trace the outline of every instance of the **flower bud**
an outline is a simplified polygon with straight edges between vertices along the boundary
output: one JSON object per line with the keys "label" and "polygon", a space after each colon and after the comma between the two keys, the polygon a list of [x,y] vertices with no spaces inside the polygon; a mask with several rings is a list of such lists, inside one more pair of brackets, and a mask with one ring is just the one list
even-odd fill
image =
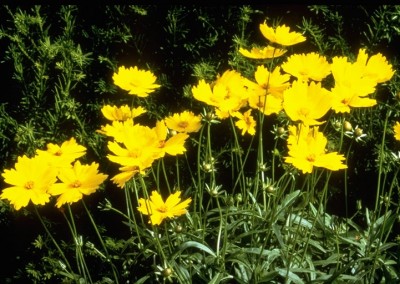
{"label": "flower bud", "polygon": [[348,121],[344,121],[344,122],[343,126],[345,131],[352,131],[353,129],[353,128],[350,122]]}

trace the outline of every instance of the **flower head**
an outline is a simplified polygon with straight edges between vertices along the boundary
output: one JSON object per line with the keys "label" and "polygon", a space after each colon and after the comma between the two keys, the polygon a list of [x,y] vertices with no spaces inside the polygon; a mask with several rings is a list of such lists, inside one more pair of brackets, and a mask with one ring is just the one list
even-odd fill
{"label": "flower head", "polygon": [[78,201],[82,199],[83,195],[89,195],[95,192],[108,176],[104,174],[98,173],[98,163],[93,163],[90,165],[83,165],[77,160],[72,168],[66,168],[61,171],[58,176],[61,182],[53,185],[49,191],[50,195],[60,195],[57,199],[56,207],[60,208],[63,204],[68,203],[70,204]]}
{"label": "flower head", "polygon": [[51,143],[47,144],[47,151],[39,150],[36,151],[38,155],[45,157],[50,164],[57,168],[65,167],[69,167],[71,163],[81,156],[85,155],[86,149],[84,146],[80,145],[76,142],[75,138],[72,137],[71,139],[62,143],[61,146]]}
{"label": "flower head", "polygon": [[271,27],[269,27],[265,22],[262,24],[260,24],[260,30],[264,37],[270,41],[270,42],[279,44],[285,46],[290,46],[298,43],[303,42],[307,39],[299,33],[295,32],[290,32],[290,28],[285,25],[277,26],[275,30]]}
{"label": "flower head", "polygon": [[131,109],[128,105],[124,105],[120,107],[108,105],[106,105],[102,107],[101,111],[105,118],[112,121],[125,121],[136,117],[146,112],[146,110],[142,107]]}
{"label": "flower head", "polygon": [[393,128],[394,132],[394,138],[399,141],[400,141],[400,122],[396,122]]}
{"label": "flower head", "polygon": [[306,54],[295,54],[289,57],[287,61],[282,65],[282,69],[286,72],[292,75],[298,79],[298,80],[307,81],[311,80],[320,81],[331,73],[330,69],[330,65],[324,56],[320,56],[318,53],[313,52]]}
{"label": "flower head", "polygon": [[15,169],[5,170],[2,175],[7,183],[12,186],[3,189],[0,198],[9,200],[16,210],[27,206],[30,200],[34,204],[38,204],[43,205],[49,201],[50,197],[49,190],[56,181],[57,172],[55,168],[50,166],[48,160],[43,156],[38,155],[32,158],[25,156],[19,157],[15,165]]}
{"label": "flower head", "polygon": [[388,63],[386,58],[382,54],[378,53],[378,54],[371,56],[368,60],[368,56],[366,53],[365,49],[360,49],[359,52],[356,63],[360,65],[363,69],[363,77],[366,77],[378,83],[382,83],[387,81],[391,79],[395,71],[392,69],[392,65]]}
{"label": "flower head", "polygon": [[156,78],[152,72],[143,70],[139,70],[137,66],[128,69],[123,66],[118,68],[118,72],[113,74],[114,84],[127,91],[132,95],[136,95],[140,97],[146,97],[161,85],[155,84]]}
{"label": "flower head", "polygon": [[152,191],[152,193],[149,200],[141,198],[139,200],[139,204],[138,211],[145,215],[150,215],[149,223],[156,225],[160,225],[164,219],[168,218],[172,218],[183,215],[187,212],[187,208],[191,201],[191,197],[181,202],[181,193],[182,192],[178,191],[170,195],[165,202],[163,200],[160,194],[156,191]]}
{"label": "flower head", "polygon": [[281,69],[278,65],[271,73],[264,65],[259,65],[254,75],[255,79],[258,85],[265,89],[267,94],[271,94],[278,98],[283,99],[283,91],[290,87],[290,75],[286,74],[281,74]]}
{"label": "flower head", "polygon": [[300,125],[298,129],[294,126],[289,127],[289,132],[290,134],[288,140],[289,156],[285,158],[285,162],[292,164],[295,167],[299,169],[304,173],[311,173],[314,167],[322,167],[334,171],[347,168],[348,167],[342,163],[345,159],[343,155],[337,154],[338,152],[326,153],[327,138],[322,134],[324,133],[318,131],[318,127],[309,128],[308,126]]}
{"label": "flower head", "polygon": [[286,53],[286,50],[277,48],[272,46],[267,46],[262,48],[253,47],[250,51],[242,48],[239,49],[239,53],[240,53],[244,56],[253,59],[267,59],[279,57]]}
{"label": "flower head", "polygon": [[246,132],[254,136],[256,131],[255,126],[256,128],[256,122],[251,114],[251,109],[244,113],[236,112],[231,116],[233,116],[239,119],[239,120],[235,122],[235,125],[243,132],[240,134],[244,135]]}
{"label": "flower head", "polygon": [[246,104],[249,97],[256,87],[259,87],[255,83],[241,76],[238,72],[231,70],[227,70],[215,81],[212,87],[202,79],[198,85],[193,87],[192,91],[194,98],[216,108],[216,113],[219,118],[223,119],[229,117],[233,112],[237,111]]}
{"label": "flower head", "polygon": [[293,81],[291,88],[284,90],[284,95],[283,108],[292,121],[302,121],[303,124],[308,125],[317,125],[323,123],[316,120],[323,117],[331,107],[332,103],[332,97],[329,91],[321,87],[320,83],[311,82],[310,84],[300,81]]}
{"label": "flower head", "polygon": [[179,133],[167,139],[168,131],[164,121],[158,121],[153,129],[156,134],[158,142],[159,158],[164,157],[165,153],[170,155],[175,156],[179,154],[183,154],[186,150],[184,145],[189,135],[185,133]]}
{"label": "flower head", "polygon": [[193,112],[189,111],[184,111],[181,113],[176,113],[169,117],[165,118],[165,123],[168,128],[172,130],[174,130],[178,132],[185,132],[183,133],[195,132],[199,131],[201,127],[201,117],[197,115],[196,117]]}

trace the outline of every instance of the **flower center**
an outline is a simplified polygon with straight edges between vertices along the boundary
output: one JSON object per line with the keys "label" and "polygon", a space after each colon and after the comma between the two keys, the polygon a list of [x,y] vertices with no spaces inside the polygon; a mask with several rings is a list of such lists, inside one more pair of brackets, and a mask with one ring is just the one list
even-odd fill
{"label": "flower center", "polygon": [[178,127],[182,128],[186,128],[188,126],[188,122],[186,121],[182,121],[178,123]]}
{"label": "flower center", "polygon": [[160,206],[157,208],[157,210],[158,212],[165,213],[168,211],[166,206],[164,205]]}
{"label": "flower center", "polygon": [[59,150],[58,150],[53,154],[56,156],[61,156],[62,154],[62,152],[60,148]]}
{"label": "flower center", "polygon": [[308,116],[310,112],[311,111],[307,108],[303,108],[305,107],[301,108],[300,108],[298,112],[300,115],[300,116],[307,117],[308,117]]}
{"label": "flower center", "polygon": [[348,105],[349,101],[349,99],[347,98],[343,99],[341,101],[342,104],[347,105]]}
{"label": "flower center", "polygon": [[311,154],[307,156],[306,159],[307,161],[312,163],[315,162],[315,155],[313,154]]}
{"label": "flower center", "polygon": [[33,181],[30,181],[26,182],[24,186],[26,189],[30,189],[34,188],[34,182]]}
{"label": "flower center", "polygon": [[76,188],[78,188],[82,185],[80,181],[78,180],[74,181],[71,185],[71,187]]}

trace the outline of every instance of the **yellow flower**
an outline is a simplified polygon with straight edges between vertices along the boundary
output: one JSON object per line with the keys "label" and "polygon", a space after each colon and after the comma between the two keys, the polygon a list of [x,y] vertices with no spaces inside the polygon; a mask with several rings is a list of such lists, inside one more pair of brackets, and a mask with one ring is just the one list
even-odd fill
{"label": "yellow flower", "polygon": [[178,132],[182,132],[186,133],[195,132],[199,131],[201,127],[201,117],[199,116],[194,115],[194,113],[190,111],[184,111],[181,113],[176,113],[166,118],[165,119],[166,126],[170,129]]}
{"label": "yellow flower", "polygon": [[231,116],[233,116],[240,119],[234,123],[242,132],[241,134],[244,135],[246,132],[254,136],[256,131],[255,126],[256,128],[256,122],[252,116],[251,115],[251,109],[249,110],[243,114],[239,113],[241,112],[236,112]]}
{"label": "yellow flower", "polygon": [[244,56],[253,59],[267,59],[279,57],[286,53],[286,50],[277,48],[272,46],[267,46],[263,48],[261,48],[253,47],[250,51],[242,48],[239,49],[239,53],[240,53]]}
{"label": "yellow flower", "polygon": [[116,142],[122,142],[125,137],[125,133],[129,132],[133,126],[133,120],[127,120],[125,121],[113,121],[111,125],[110,124],[106,124],[106,125],[101,127],[101,130],[97,130],[97,132],[110,137],[113,137]]}
{"label": "yellow flower", "polygon": [[154,160],[160,157],[159,141],[157,135],[151,128],[137,124],[135,124],[123,131],[120,135],[118,143],[114,141],[108,142],[108,149],[115,155],[107,155],[108,159],[125,167],[136,167],[140,172],[151,166]]}
{"label": "yellow flower", "polygon": [[293,81],[291,88],[284,91],[284,95],[283,108],[292,121],[302,121],[303,124],[308,125],[317,125],[323,123],[316,120],[323,117],[331,107],[332,103],[332,96],[329,91],[321,87],[320,83],[311,82],[310,84],[300,81]]}
{"label": "yellow flower", "polygon": [[286,74],[281,74],[281,69],[278,65],[271,73],[265,66],[261,65],[257,67],[255,74],[254,72],[255,79],[258,85],[265,89],[267,94],[275,95],[275,97],[283,99],[283,91],[290,86],[289,79],[290,81],[290,75]]}
{"label": "yellow flower", "polygon": [[216,108],[216,113],[219,118],[223,119],[229,117],[231,113],[237,111],[246,104],[251,93],[257,85],[249,80],[241,76],[238,72],[231,70],[227,70],[214,82],[212,90],[210,85],[203,80],[200,80],[199,84],[193,87],[192,91],[194,98]]}
{"label": "yellow flower", "polygon": [[121,172],[113,177],[111,180],[119,187],[122,188],[124,187],[126,182],[127,182],[138,173],[142,174],[146,174],[145,173],[142,169],[142,172],[138,167],[134,166],[127,166],[125,167],[120,167],[119,169]]}
{"label": "yellow flower", "polygon": [[255,93],[249,97],[249,106],[254,109],[258,109],[259,111],[264,113],[266,115],[270,115],[274,113],[278,114],[283,108],[282,107],[282,102],[283,102],[282,98],[272,95],[271,94],[265,95],[265,91],[263,95],[260,95],[256,93]]}
{"label": "yellow flower", "polygon": [[359,63],[350,63],[346,57],[333,57],[331,66],[332,74],[335,80],[335,86],[331,91],[333,96],[332,109],[336,112],[350,112],[350,107],[369,107],[375,105],[376,99],[364,98],[375,91],[375,86],[377,85],[377,81],[365,76],[365,64],[361,64],[361,58]]}
{"label": "yellow flower", "polygon": [[114,84],[127,91],[132,95],[136,95],[140,97],[146,97],[156,89],[161,85],[155,84],[156,78],[152,72],[143,70],[139,70],[137,66],[133,68],[131,67],[128,69],[123,66],[118,68],[118,72],[113,74]]}
{"label": "yellow flower", "polygon": [[186,150],[184,145],[189,135],[185,133],[179,133],[167,139],[168,130],[164,122],[165,121],[158,121],[155,128],[153,128],[156,134],[158,140],[159,158],[164,157],[166,153],[170,155],[175,156],[179,154],[183,154]]}
{"label": "yellow flower", "polygon": [[268,26],[264,20],[264,24],[260,24],[260,30],[264,37],[270,41],[270,42],[279,44],[285,46],[290,46],[298,43],[303,42],[307,39],[299,33],[295,32],[290,32],[290,28],[285,25],[277,26],[275,30],[271,27]]}
{"label": "yellow flower", "polygon": [[57,168],[64,167],[69,167],[71,163],[81,156],[85,155],[86,149],[84,146],[80,145],[76,142],[75,138],[72,137],[71,139],[62,143],[61,146],[51,143],[47,144],[47,151],[39,150],[36,151],[39,156],[44,156],[47,161],[52,165]]}
{"label": "yellow flower", "polygon": [[60,195],[57,199],[56,207],[60,208],[63,204],[67,203],[71,204],[78,201],[82,199],[83,195],[89,195],[95,192],[108,176],[104,174],[98,173],[98,164],[93,162],[91,165],[82,165],[79,160],[74,163],[73,168],[65,168],[59,173],[58,177],[61,183],[57,183],[53,185],[49,191],[50,195]]}
{"label": "yellow flower", "polygon": [[43,205],[49,201],[51,195],[47,192],[56,181],[57,172],[55,168],[50,166],[48,160],[43,156],[37,156],[30,158],[25,156],[19,157],[15,165],[15,169],[5,170],[2,175],[6,183],[12,186],[3,189],[0,198],[9,200],[12,205],[18,210],[23,207],[26,207],[31,200],[33,204],[38,204]]}
{"label": "yellow flower", "polygon": [[252,108],[257,109],[267,115],[274,113],[279,113],[282,109],[283,95],[283,91],[289,87],[290,87],[289,78],[290,80],[290,74],[281,74],[281,69],[279,66],[275,68],[273,72],[269,72],[267,68],[262,65],[257,67],[255,74],[254,72],[255,79],[259,87],[253,89],[248,99],[249,106]]}
{"label": "yellow flower", "polygon": [[394,132],[394,138],[399,141],[400,141],[400,122],[396,122],[393,128]]}
{"label": "yellow flower", "polygon": [[368,56],[365,49],[360,49],[359,52],[356,63],[362,66],[363,70],[363,77],[366,77],[378,83],[382,83],[387,81],[391,79],[395,71],[392,69],[392,65],[388,63],[386,58],[381,54],[379,53],[370,57],[368,61]]}
{"label": "yellow flower", "polygon": [[341,85],[346,87],[352,89],[352,93],[356,94],[358,96],[367,96],[375,91],[376,81],[372,80],[364,76],[364,67],[360,64],[355,64],[348,61],[347,57],[333,57],[331,66],[332,74],[335,80],[335,86]]}
{"label": "yellow flower", "polygon": [[318,54],[314,52],[306,54],[295,54],[289,57],[287,61],[282,65],[282,69],[286,72],[294,76],[299,80],[306,81],[310,80],[320,81],[331,73],[330,66],[325,57]]}
{"label": "yellow flower", "polygon": [[353,88],[341,85],[338,85],[331,89],[332,97],[333,97],[332,104],[332,109],[337,113],[350,113],[350,107],[371,107],[377,104],[377,101],[374,99],[359,96],[358,92],[355,93]]}
{"label": "yellow flower", "polygon": [[177,217],[187,213],[187,208],[191,201],[191,197],[181,202],[180,196],[182,192],[178,191],[170,195],[165,202],[163,200],[160,194],[156,191],[152,191],[152,193],[149,200],[141,198],[139,200],[139,204],[138,211],[145,215],[150,215],[149,223],[156,225],[160,225],[164,219]]}
{"label": "yellow flower", "polygon": [[118,108],[117,106],[106,105],[102,107],[101,111],[105,118],[112,121],[125,121],[136,117],[146,112],[146,110],[142,107],[131,109],[128,105],[124,105]]}
{"label": "yellow flower", "polygon": [[289,156],[285,158],[285,162],[289,163],[300,170],[304,173],[311,173],[314,167],[322,167],[334,171],[347,168],[348,167],[342,163],[345,159],[343,155],[341,155],[336,152],[326,153],[327,140],[323,133],[318,131],[318,127],[309,128],[308,126],[300,125],[300,127],[290,126],[289,131],[290,135],[288,139]]}

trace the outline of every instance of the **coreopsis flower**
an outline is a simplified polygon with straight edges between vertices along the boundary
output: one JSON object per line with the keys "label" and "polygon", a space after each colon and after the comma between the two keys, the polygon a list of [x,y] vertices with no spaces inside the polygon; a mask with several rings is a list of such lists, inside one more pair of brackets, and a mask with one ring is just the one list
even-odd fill
{"label": "coreopsis flower", "polygon": [[288,157],[285,157],[285,162],[291,164],[304,173],[312,173],[314,167],[320,167],[335,171],[347,168],[347,166],[342,162],[345,160],[344,156],[336,152],[326,153],[327,138],[322,134],[324,133],[318,131],[318,127],[309,127],[301,124],[298,128],[294,126],[290,126],[289,128],[288,149],[289,147]]}
{"label": "coreopsis flower", "polygon": [[275,95],[275,97],[283,99],[283,91],[290,87],[290,75],[286,74],[281,74],[281,67],[277,66],[271,73],[265,66],[261,65],[257,67],[257,69],[254,74],[255,79],[258,85],[265,89],[267,94]]}
{"label": "coreopsis flower", "polygon": [[37,149],[36,152],[39,156],[44,156],[47,161],[53,166],[57,168],[65,167],[69,167],[71,163],[82,156],[86,154],[86,149],[84,146],[80,145],[76,142],[75,138],[72,137],[70,140],[63,142],[60,146],[56,144],[50,143],[47,144],[47,151]]}
{"label": "coreopsis flower", "polygon": [[264,66],[262,65],[257,67],[257,69],[254,75],[257,83],[260,88],[255,90],[251,93],[249,97],[248,102],[251,108],[257,109],[267,115],[274,113],[279,113],[282,109],[283,95],[283,91],[289,87],[290,87],[289,78],[290,80],[290,74],[281,74],[281,69],[279,66],[274,69],[273,72],[269,72],[269,70]]}
{"label": "coreopsis flower", "polygon": [[135,118],[136,117],[146,112],[144,108],[140,106],[136,108],[131,109],[128,105],[124,105],[120,107],[108,105],[106,105],[102,107],[101,111],[105,118],[112,121],[124,121]]}
{"label": "coreopsis flower", "polygon": [[170,195],[165,202],[163,200],[160,194],[156,191],[152,191],[152,193],[149,199],[139,198],[139,204],[138,211],[145,215],[150,215],[149,223],[156,225],[160,225],[164,219],[177,217],[187,213],[187,208],[191,202],[191,198],[181,201],[180,193],[182,192],[178,191]]}
{"label": "coreopsis flower", "polygon": [[336,112],[350,112],[350,107],[369,107],[376,104],[376,100],[365,97],[367,96],[375,91],[376,81],[365,76],[365,66],[362,64],[349,62],[346,57],[333,57],[331,66],[332,74],[335,80],[335,86],[331,90],[333,96],[332,109]]}
{"label": "coreopsis flower", "polygon": [[284,64],[282,64],[282,69],[286,72],[297,78],[298,80],[307,81],[311,80],[320,81],[326,77],[331,73],[330,65],[324,56],[322,56],[314,52],[310,53],[304,54],[295,54],[290,56]]}
{"label": "coreopsis flower", "polygon": [[279,44],[285,46],[290,46],[299,43],[303,42],[307,39],[304,36],[299,33],[295,32],[290,32],[290,28],[285,25],[281,25],[276,27],[276,29],[272,29],[274,28],[268,26],[264,20],[264,23],[259,25],[260,29],[260,30],[264,37],[270,41],[270,42]]}
{"label": "coreopsis flower", "polygon": [[220,119],[224,119],[230,116],[230,114],[238,110],[246,104],[249,96],[256,86],[256,84],[243,77],[238,72],[231,70],[227,70],[213,83],[213,88],[203,80],[200,80],[199,84],[193,87],[192,91],[194,98],[216,108],[215,113]]}
{"label": "coreopsis flower", "polygon": [[137,66],[128,69],[123,66],[118,68],[118,72],[113,74],[114,84],[118,86],[124,90],[129,91],[129,94],[133,95],[137,95],[139,97],[146,97],[161,85],[155,84],[157,78],[152,72],[143,70],[139,70]]}
{"label": "coreopsis flower", "polygon": [[258,109],[258,110],[266,115],[270,115],[274,113],[278,114],[283,108],[282,105],[283,99],[279,97],[263,92],[263,94],[254,93],[254,94],[250,96],[248,102],[249,102],[249,106],[254,109]]}
{"label": "coreopsis flower", "polygon": [[97,132],[102,134],[113,138],[117,142],[122,142],[125,137],[125,133],[129,132],[133,126],[134,125],[133,120],[127,120],[125,121],[113,121],[112,124],[107,124],[103,126],[102,126],[100,130],[97,130]]}
{"label": "coreopsis flower", "polygon": [[331,68],[332,74],[334,78],[335,82],[335,86],[345,86],[350,89],[352,89],[352,93],[360,97],[364,97],[374,92],[377,82],[369,78],[364,76],[365,68],[362,64],[354,63],[349,62],[347,57],[337,57],[337,56],[332,59]]}
{"label": "coreopsis flower", "polygon": [[74,163],[73,168],[66,168],[62,169],[58,175],[58,179],[62,182],[54,184],[49,190],[50,195],[61,195],[57,198],[56,207],[60,208],[65,203],[71,204],[80,200],[83,198],[83,195],[89,195],[95,192],[108,176],[104,174],[98,173],[98,164],[93,162],[92,164],[88,165],[82,165],[79,160]]}
{"label": "coreopsis flower", "polygon": [[28,205],[31,200],[33,204],[42,205],[50,201],[50,197],[49,190],[57,180],[56,178],[57,172],[56,168],[49,165],[48,159],[44,156],[37,155],[31,159],[26,156],[19,157],[15,165],[15,169],[5,170],[2,174],[4,180],[7,184],[12,185],[2,190],[0,198],[9,200],[16,210],[17,210]]}
{"label": "coreopsis flower", "polygon": [[163,157],[167,154],[174,156],[179,154],[183,154],[186,150],[184,145],[189,135],[185,133],[179,133],[175,135],[170,137],[167,140],[168,129],[164,121],[158,121],[153,129],[157,136],[159,153],[159,158]]}
{"label": "coreopsis flower", "polygon": [[239,120],[235,122],[235,125],[243,132],[240,134],[244,135],[246,132],[250,134],[251,135],[255,135],[256,129],[255,130],[256,124],[256,122],[251,114],[251,109],[244,113],[236,112],[231,115],[233,116],[239,119]]}
{"label": "coreopsis flower", "polygon": [[317,125],[323,123],[316,120],[323,117],[331,107],[332,103],[332,96],[329,91],[322,87],[320,83],[311,82],[310,84],[300,81],[294,81],[291,87],[284,91],[284,96],[283,107],[286,113],[292,121],[300,121],[306,125]]}
{"label": "coreopsis flower", "polygon": [[179,132],[189,133],[192,132],[197,132],[200,130],[201,126],[201,116],[197,115],[190,111],[184,111],[181,113],[176,113],[164,119],[166,126],[170,129]]}
{"label": "coreopsis flower", "polygon": [[377,104],[377,100],[366,97],[362,97],[351,87],[346,86],[342,85],[338,85],[331,89],[332,97],[333,98],[332,103],[332,109],[337,113],[350,113],[351,107],[355,108],[356,107],[371,107]]}
{"label": "coreopsis flower", "polygon": [[262,48],[253,47],[250,51],[246,49],[240,48],[239,49],[239,53],[240,53],[244,56],[253,59],[269,59],[279,57],[286,53],[286,49],[281,49],[271,46],[267,46]]}
{"label": "coreopsis flower", "polygon": [[387,81],[391,79],[395,71],[392,69],[392,65],[388,63],[386,58],[380,53],[372,56],[368,59],[368,56],[365,49],[360,49],[358,55],[357,60],[354,64],[359,64],[363,69],[363,77],[369,78],[377,83],[382,83]]}
{"label": "coreopsis flower", "polygon": [[141,174],[145,174],[144,170],[140,170],[137,166],[127,166],[123,167],[118,168],[121,172],[117,174],[111,179],[118,187],[123,188],[127,182],[137,174],[139,173]]}
{"label": "coreopsis flower", "polygon": [[399,141],[400,141],[400,122],[396,122],[393,128],[394,134],[394,138]]}
{"label": "coreopsis flower", "polygon": [[154,130],[146,126],[136,124],[129,127],[129,131],[124,131],[121,135],[119,143],[115,141],[108,141],[108,148],[113,154],[107,155],[108,159],[125,167],[136,167],[141,172],[150,167],[155,159],[159,158],[160,155],[159,142],[158,138]]}

